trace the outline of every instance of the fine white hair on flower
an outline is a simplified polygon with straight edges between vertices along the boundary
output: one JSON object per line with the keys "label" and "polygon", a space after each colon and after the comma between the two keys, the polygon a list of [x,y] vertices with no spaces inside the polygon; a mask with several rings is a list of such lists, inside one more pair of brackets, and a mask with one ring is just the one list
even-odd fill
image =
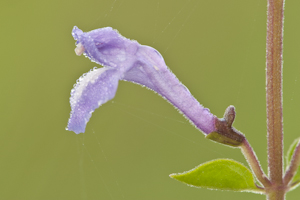
{"label": "fine white hair on flower", "polygon": [[109,68],[97,68],[95,67],[87,73],[83,74],[77,81],[74,87],[71,92],[72,95],[70,99],[71,105],[71,107],[75,107],[73,105],[77,103],[81,97],[83,92],[89,84],[94,84],[97,78],[99,78],[100,75],[108,69]]}

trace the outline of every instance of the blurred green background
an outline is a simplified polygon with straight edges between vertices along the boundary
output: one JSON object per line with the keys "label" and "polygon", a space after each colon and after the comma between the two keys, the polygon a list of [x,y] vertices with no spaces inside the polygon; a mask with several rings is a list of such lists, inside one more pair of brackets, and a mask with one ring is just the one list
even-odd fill
{"label": "blurred green background", "polygon": [[[255,150],[266,172],[267,169],[266,138],[265,73],[266,1],[258,0],[247,1],[235,0],[192,0],[188,1],[158,0],[145,1],[137,0],[129,0],[41,1],[37,0],[19,1],[1,0],[0,5],[1,35],[1,51],[0,157],[0,198],[9,200],[22,199],[39,200],[62,199],[83,200],[87,199],[136,200],[170,199],[174,200],[199,199],[266,199],[262,195],[243,193],[213,191],[188,187],[168,177],[170,173],[186,171],[201,163],[218,158],[231,158],[246,164],[245,160],[240,151],[217,144],[205,139],[203,134],[196,129],[167,102],[151,91],[128,82],[121,82],[115,99],[102,106],[93,115],[87,126],[86,133],[77,135],[65,130],[70,112],[69,99],[71,89],[78,78],[96,65],[83,56],[77,57],[74,52],[75,47],[71,32],[74,25],[86,31],[108,26],[118,29],[123,36],[136,40],[140,43],[154,47],[163,55],[167,64],[198,100],[221,118],[227,106],[232,105],[236,107],[237,115],[234,126],[245,134]],[[287,1],[286,6],[284,41],[284,108],[285,152],[294,139],[299,136],[300,86],[300,58],[299,1]],[[300,193],[300,189],[288,193],[287,200],[297,199]]]}

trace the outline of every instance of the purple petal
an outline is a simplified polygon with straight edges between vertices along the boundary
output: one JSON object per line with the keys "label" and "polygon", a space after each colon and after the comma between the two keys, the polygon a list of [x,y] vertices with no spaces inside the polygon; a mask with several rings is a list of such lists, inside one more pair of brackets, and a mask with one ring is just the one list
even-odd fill
{"label": "purple petal", "polygon": [[207,134],[216,130],[215,127],[215,121],[216,117],[210,113],[209,109],[205,108],[194,98],[190,92],[177,78],[173,73],[169,70],[160,54],[154,49],[150,47],[146,46],[141,46],[138,51],[136,55],[139,60],[140,65],[136,65],[126,72],[123,80],[131,81],[148,87],[156,92],[166,99],[189,119],[194,125]]}
{"label": "purple petal", "polygon": [[91,116],[93,111],[101,105],[114,97],[117,89],[118,83],[120,77],[119,72],[115,69],[106,67],[102,68],[94,69],[84,75],[78,79],[77,83],[74,88],[71,92],[70,104],[72,109],[67,129],[73,131],[77,134],[85,132],[85,127]]}
{"label": "purple petal", "polygon": [[115,30],[110,27],[103,28],[94,30],[86,33],[83,32],[75,26],[73,29],[72,34],[77,43],[81,43],[84,47],[85,51],[84,50],[84,55],[86,56],[94,62],[104,66],[116,67],[120,65],[124,65],[123,63],[134,55],[140,45],[136,41],[132,41],[122,36]]}
{"label": "purple petal", "polygon": [[216,116],[210,113],[209,109],[204,108],[191,94],[187,88],[183,85],[169,69],[166,65],[163,58],[160,53],[151,47],[141,45],[135,41],[130,40],[122,36],[116,31],[109,27],[98,29],[85,33],[76,27],[74,27],[72,33],[73,37],[77,42],[76,54],[79,55],[82,53],[93,61],[107,67],[92,71],[82,78],[72,91],[70,100],[72,110],[67,130],[71,130],[77,133],[84,132],[86,124],[91,116],[91,113],[102,104],[114,97],[119,79],[133,82],[148,87],[165,98],[181,112],[198,128],[206,134],[216,131],[215,124]]}

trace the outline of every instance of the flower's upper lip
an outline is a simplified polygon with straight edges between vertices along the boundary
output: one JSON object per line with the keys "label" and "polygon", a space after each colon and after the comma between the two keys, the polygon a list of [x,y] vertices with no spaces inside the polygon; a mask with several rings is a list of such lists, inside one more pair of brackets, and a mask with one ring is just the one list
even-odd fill
{"label": "flower's upper lip", "polygon": [[81,36],[83,33],[82,29],[81,31],[77,26],[74,26],[72,30],[72,35],[75,40],[79,41]]}

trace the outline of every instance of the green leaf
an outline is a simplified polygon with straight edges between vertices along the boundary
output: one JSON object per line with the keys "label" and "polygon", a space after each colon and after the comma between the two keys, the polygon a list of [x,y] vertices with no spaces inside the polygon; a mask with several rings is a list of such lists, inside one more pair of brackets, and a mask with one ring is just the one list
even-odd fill
{"label": "green leaf", "polygon": [[[289,166],[293,155],[294,153],[294,151],[300,139],[300,138],[296,138],[298,139],[295,139],[293,143],[291,144],[287,153],[286,159],[287,163],[287,166]],[[300,166],[299,166],[297,171],[293,178],[292,182],[299,182],[300,184]]]}
{"label": "green leaf", "polygon": [[262,189],[257,188],[255,184],[253,176],[249,169],[242,164],[233,160],[225,159],[218,159],[202,164],[187,172],[172,174],[169,176],[177,180],[185,183],[191,186],[210,189],[226,190],[237,191],[249,191],[257,193],[263,193]]}

